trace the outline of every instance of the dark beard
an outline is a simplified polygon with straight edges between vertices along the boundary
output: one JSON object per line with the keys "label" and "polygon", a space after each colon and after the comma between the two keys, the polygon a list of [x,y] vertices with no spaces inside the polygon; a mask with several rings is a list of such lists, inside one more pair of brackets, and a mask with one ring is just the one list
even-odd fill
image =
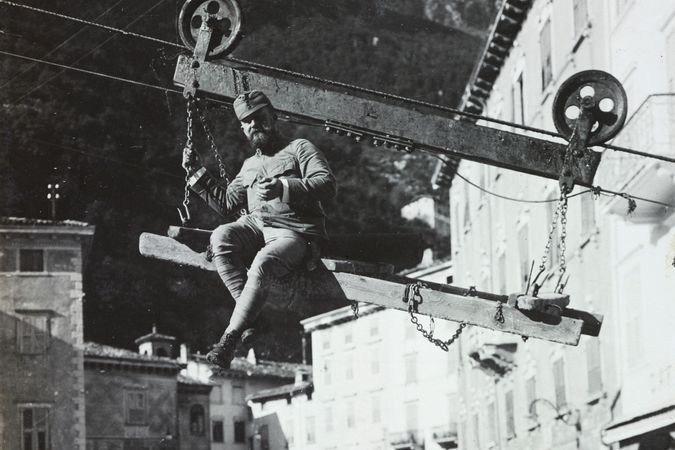
{"label": "dark beard", "polygon": [[266,155],[274,155],[279,149],[279,137],[275,130],[268,131],[264,130],[265,131],[255,131],[249,140],[254,150],[260,150],[260,152]]}

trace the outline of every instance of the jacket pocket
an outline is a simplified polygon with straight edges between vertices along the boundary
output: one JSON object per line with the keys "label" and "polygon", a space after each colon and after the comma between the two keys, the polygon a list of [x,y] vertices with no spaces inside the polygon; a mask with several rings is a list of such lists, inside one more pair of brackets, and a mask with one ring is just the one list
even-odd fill
{"label": "jacket pocket", "polygon": [[298,171],[296,168],[296,162],[294,158],[283,158],[285,159],[278,160],[271,162],[267,169],[267,175],[270,177],[276,177],[287,176],[298,177]]}

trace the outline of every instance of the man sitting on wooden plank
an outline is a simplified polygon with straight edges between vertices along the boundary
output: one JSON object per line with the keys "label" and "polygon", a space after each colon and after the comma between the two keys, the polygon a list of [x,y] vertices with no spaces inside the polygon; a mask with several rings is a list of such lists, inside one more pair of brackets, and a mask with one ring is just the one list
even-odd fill
{"label": "man sitting on wooden plank", "polygon": [[[214,230],[211,237],[213,260],[219,274],[236,303],[229,324],[220,340],[206,356],[210,362],[223,368],[229,368],[238,342],[247,339],[254,331],[253,325],[265,302],[271,283],[301,267],[312,240],[326,237],[325,218],[321,202],[336,196],[336,181],[323,154],[310,141],[299,139],[288,142],[277,131],[275,110],[264,93],[254,90],[242,94],[234,100],[234,110],[243,131],[255,151],[254,155],[245,160],[239,173],[228,186],[223,186],[202,167],[194,172],[189,179],[190,187],[211,206],[225,215],[246,207],[248,212],[234,222],[222,225]],[[183,165],[190,173],[195,169],[195,155],[189,151],[183,154]]]}

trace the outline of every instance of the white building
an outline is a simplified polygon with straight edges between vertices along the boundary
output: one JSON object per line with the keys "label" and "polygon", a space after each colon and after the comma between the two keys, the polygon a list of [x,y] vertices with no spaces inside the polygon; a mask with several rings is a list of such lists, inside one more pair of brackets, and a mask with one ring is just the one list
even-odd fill
{"label": "white building", "polygon": [[[604,314],[604,324],[599,338],[584,337],[577,348],[532,340],[525,343],[509,336],[470,328],[464,333],[459,380],[461,394],[459,424],[460,448],[571,448],[672,449],[675,418],[675,334],[670,320],[675,314],[675,269],[675,216],[672,209],[638,200],[634,214],[626,216],[628,202],[623,198],[583,194],[570,199],[567,221],[566,258],[572,307]],[[675,2],[664,0],[641,2],[633,0],[507,0],[496,19],[494,30],[470,82],[463,103],[464,110],[553,131],[551,108],[558,86],[571,75],[582,70],[599,69],[611,73],[623,84],[628,96],[628,124],[613,144],[675,157]],[[489,191],[521,200],[509,201],[485,193],[454,177],[451,189],[452,245],[456,284],[499,293],[522,292],[532,261],[541,262],[558,196],[558,183],[468,161],[441,169],[437,184],[453,179],[453,170]],[[672,204],[675,203],[675,164],[606,150],[594,182],[604,188]],[[555,236],[546,266],[552,290],[562,258]],[[525,200],[551,199],[551,203],[530,203]]]}

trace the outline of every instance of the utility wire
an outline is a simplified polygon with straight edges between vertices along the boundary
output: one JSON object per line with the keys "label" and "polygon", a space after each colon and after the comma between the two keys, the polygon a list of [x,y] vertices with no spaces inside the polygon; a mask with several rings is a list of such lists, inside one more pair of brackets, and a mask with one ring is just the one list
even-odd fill
{"label": "utility wire", "polygon": [[[61,71],[48,78],[48,79],[40,83],[29,90],[11,103],[15,104],[18,103],[29,95],[60,76],[66,69],[62,69]],[[76,65],[97,50],[101,48],[116,37],[118,35],[114,35],[109,37],[101,43],[99,44],[71,63],[72,66]],[[166,1],[167,0],[159,0],[159,1],[139,15],[139,16],[124,27],[127,28],[131,26],[140,20],[154,9]]]}
{"label": "utility wire", "polygon": [[[83,27],[63,41],[58,45],[43,55],[42,54],[42,58],[46,58],[57,50],[61,48],[66,44],[79,35],[87,29],[87,27]],[[34,67],[36,63],[32,63],[26,68],[18,74],[8,80],[0,86],[0,91],[4,88],[30,71]],[[99,15],[93,20],[98,20],[115,8],[125,0],[119,0],[119,1]]]}
{"label": "utility wire", "polygon": [[[675,207],[674,205],[622,192],[618,192],[606,189],[599,186],[594,186],[586,190],[567,196],[569,198],[575,197],[583,194],[590,193],[596,195],[601,193],[606,195],[622,197],[630,201],[630,199],[643,201],[669,208]],[[506,196],[490,191],[466,178],[458,172],[454,172],[458,177],[468,184],[490,195],[507,200],[524,203],[546,203],[558,201],[558,199],[534,200],[525,200]],[[442,161],[443,161],[443,158],[430,152],[424,152],[426,153]]]}
{"label": "utility wire", "polygon": [[[345,88],[386,98],[427,107],[479,120],[507,126],[514,128],[546,135],[553,137],[565,139],[565,137],[556,132],[546,130],[470,113],[457,109],[397,95],[340,82],[324,79],[314,76],[249,61],[233,57],[227,57],[230,61],[251,66],[310,80],[318,81],[322,83]],[[173,42],[109,26],[59,13],[6,0],[0,0],[0,3],[58,17],[63,19],[70,20],[118,33],[151,41],[157,43],[183,49],[183,45]],[[601,144],[597,147],[609,148],[615,151],[628,153],[672,163],[675,163],[675,159],[664,155],[658,155],[607,144]]]}
{"label": "utility wire", "polygon": [[[140,86],[167,92],[177,93],[182,95],[182,91],[176,89],[158,86],[133,80],[93,71],[74,67],[17,54],[0,50],[0,54],[55,66],[79,72]],[[630,194],[616,192],[604,189],[598,186],[588,190],[575,194],[570,197],[593,191],[593,193],[602,192],[608,194],[652,203],[671,208],[673,205],[645,198],[634,196]],[[524,200],[505,196],[487,190],[472,182],[458,173],[455,173],[463,180],[490,195],[512,201],[528,203],[545,203],[553,201],[553,199],[541,200]],[[428,151],[420,150],[444,162],[444,157]],[[227,102],[211,99],[210,101],[224,104],[230,106]],[[1,3],[7,0],[0,0]]]}

